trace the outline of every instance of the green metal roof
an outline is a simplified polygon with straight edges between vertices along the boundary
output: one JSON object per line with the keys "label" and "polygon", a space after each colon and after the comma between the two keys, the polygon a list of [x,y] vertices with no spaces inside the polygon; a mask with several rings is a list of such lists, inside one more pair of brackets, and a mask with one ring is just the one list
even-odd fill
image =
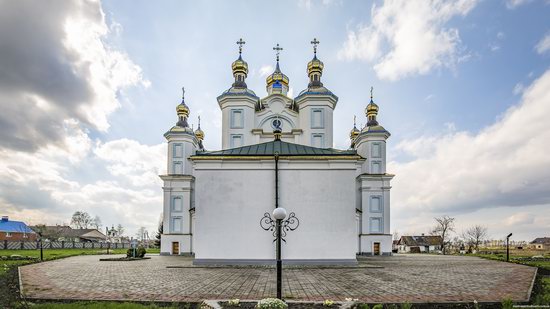
{"label": "green metal roof", "polygon": [[340,150],[329,148],[319,148],[286,142],[278,140],[235,148],[217,151],[211,151],[197,152],[196,156],[200,157],[209,156],[274,156],[276,152],[281,156],[356,156],[357,152],[354,150]]}

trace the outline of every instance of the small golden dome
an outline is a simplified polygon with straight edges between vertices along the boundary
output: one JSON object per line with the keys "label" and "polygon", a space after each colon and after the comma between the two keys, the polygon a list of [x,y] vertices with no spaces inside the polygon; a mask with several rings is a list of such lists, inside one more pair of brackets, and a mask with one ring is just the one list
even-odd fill
{"label": "small golden dome", "polygon": [[240,55],[239,54],[239,58],[232,63],[232,67],[233,75],[235,75],[239,73],[246,75],[248,74],[248,66],[247,62],[244,61]]}
{"label": "small golden dome", "polygon": [[188,117],[190,111],[188,106],[182,101],[176,108],[177,114],[179,116]]}
{"label": "small golden dome", "polygon": [[322,73],[324,66],[323,62],[319,60],[315,55],[314,58],[309,62],[307,66],[307,70],[308,76],[314,73],[317,73],[322,74]]}
{"label": "small golden dome", "polygon": [[194,132],[194,133],[197,139],[199,140],[203,140],[205,135],[203,131],[199,128]]}
{"label": "small golden dome", "polygon": [[354,140],[360,133],[360,130],[357,129],[355,125],[354,127],[350,132],[350,139]]}

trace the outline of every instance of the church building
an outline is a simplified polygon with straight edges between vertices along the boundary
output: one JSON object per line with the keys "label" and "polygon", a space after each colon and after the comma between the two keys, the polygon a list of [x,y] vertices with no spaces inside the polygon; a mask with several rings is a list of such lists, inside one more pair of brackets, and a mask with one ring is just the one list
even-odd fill
{"label": "church building", "polygon": [[285,208],[292,216],[293,222],[283,230],[282,258],[285,264],[356,264],[356,255],[390,255],[392,248],[392,237],[390,233],[390,182],[394,175],[386,173],[386,141],[391,134],[377,122],[378,107],[371,98],[365,109],[366,125],[359,130],[355,125],[350,133],[350,148],[345,150],[333,149],[333,114],[339,98],[322,83],[324,63],[316,57],[318,40],[313,39],[314,55],[306,66],[310,84],[294,98],[288,97],[289,79],[282,71],[279,61],[279,43],[274,49],[277,53],[275,71],[266,78],[267,96],[260,98],[247,85],[248,64],[242,58],[242,38],[239,43],[239,57],[231,65],[234,81],[230,88],[217,97],[218,105],[222,112],[222,149],[213,151],[203,149],[204,134],[199,125],[195,132],[188,124],[190,110],[184,99],[176,108],[178,121],[164,136],[168,142],[167,173],[160,176],[164,183],[163,228],[161,239],[161,255],[193,255],[195,264],[269,264],[275,261],[274,232],[264,230],[265,215],[269,216],[277,206]]}

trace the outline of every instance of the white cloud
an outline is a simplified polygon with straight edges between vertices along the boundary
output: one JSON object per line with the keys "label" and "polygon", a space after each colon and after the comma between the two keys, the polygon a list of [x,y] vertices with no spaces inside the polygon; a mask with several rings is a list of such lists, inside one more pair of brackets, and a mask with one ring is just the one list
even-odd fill
{"label": "white cloud", "polygon": [[262,65],[259,71],[260,77],[265,77],[274,72],[274,67],[270,65]]}
{"label": "white cloud", "polygon": [[397,175],[393,182],[392,203],[395,207],[395,213],[406,216],[416,213],[440,214],[445,212],[468,213],[481,209],[499,207],[525,207],[531,205],[550,205],[550,156],[546,155],[550,152],[550,123],[547,119],[550,109],[550,69],[523,91],[521,102],[508,110],[498,121],[475,134],[464,131],[455,131],[439,136],[426,136],[411,140],[406,140],[398,144],[396,148],[413,157],[412,161],[401,163],[391,161],[387,170]]}
{"label": "white cloud", "polygon": [[3,111],[0,115],[0,146],[18,150],[33,151],[53,143],[61,145],[64,139],[63,125],[67,121],[73,121],[79,125],[105,131],[110,127],[107,118],[114,111],[120,107],[119,99],[125,88],[137,85],[147,87],[150,83],[142,77],[141,68],[130,60],[124,52],[113,48],[106,43],[106,38],[111,34],[99,1],[33,3],[22,1],[16,1],[3,4],[0,22],[0,42],[2,50],[0,65],[4,74],[0,75],[0,101]]}
{"label": "white cloud", "polygon": [[425,74],[436,68],[444,66],[452,68],[455,64],[467,58],[463,53],[458,29],[443,27],[451,18],[458,15],[464,16],[473,9],[477,2],[476,0],[447,1],[443,0],[423,1],[389,0],[379,7],[373,5],[371,12],[371,23],[367,25],[359,25],[358,29],[349,31],[347,39],[338,55],[339,59],[350,60],[361,60],[374,62],[374,70],[379,78],[389,80],[396,80],[410,75]]}
{"label": "white cloud", "polygon": [[532,1],[533,0],[506,0],[506,7],[509,9],[514,9],[520,6],[528,3]]}
{"label": "white cloud", "polygon": [[309,11],[313,7],[317,5],[321,5],[325,7],[327,7],[333,5],[340,5],[344,2],[341,0],[299,0],[298,3],[298,7],[304,8]]}
{"label": "white cloud", "polygon": [[136,141],[127,139],[118,139],[120,140],[111,141],[97,146],[94,151],[98,158],[108,162],[107,169],[115,176],[119,176],[125,178],[134,186],[142,186],[161,185],[158,175],[166,172],[165,158],[166,156],[166,144],[161,144],[153,146],[149,146],[141,144]]}
{"label": "white cloud", "polygon": [[550,51],[550,32],[548,32],[537,44],[535,47],[535,51],[536,50],[538,54],[542,54],[547,52]]}
{"label": "white cloud", "polygon": [[533,224],[535,219],[535,218],[534,214],[525,212],[521,212],[510,216],[505,220],[505,224],[509,226],[526,225]]}

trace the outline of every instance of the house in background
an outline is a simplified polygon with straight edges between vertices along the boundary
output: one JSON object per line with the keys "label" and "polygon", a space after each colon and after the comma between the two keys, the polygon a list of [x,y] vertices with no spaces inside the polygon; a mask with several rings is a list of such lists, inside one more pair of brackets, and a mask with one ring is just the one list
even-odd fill
{"label": "house in background", "polygon": [[442,240],[441,236],[428,236],[422,235],[420,236],[402,236],[399,240],[397,244],[399,254],[400,253],[421,253],[438,252],[442,250],[441,246]]}
{"label": "house in background", "polygon": [[23,222],[19,221],[10,221],[8,216],[2,216],[0,223],[0,241],[36,241],[37,237],[36,233],[31,229]]}
{"label": "house in background", "polygon": [[550,249],[550,237],[539,237],[541,238],[537,238],[530,243],[529,246],[530,248],[534,249],[545,250]]}
{"label": "house in background", "polygon": [[63,226],[59,225],[53,226],[38,225],[31,227],[36,233],[40,233],[44,239],[52,241],[63,241],[86,242],[105,242],[107,239],[106,235],[96,229],[74,229],[69,226]]}

